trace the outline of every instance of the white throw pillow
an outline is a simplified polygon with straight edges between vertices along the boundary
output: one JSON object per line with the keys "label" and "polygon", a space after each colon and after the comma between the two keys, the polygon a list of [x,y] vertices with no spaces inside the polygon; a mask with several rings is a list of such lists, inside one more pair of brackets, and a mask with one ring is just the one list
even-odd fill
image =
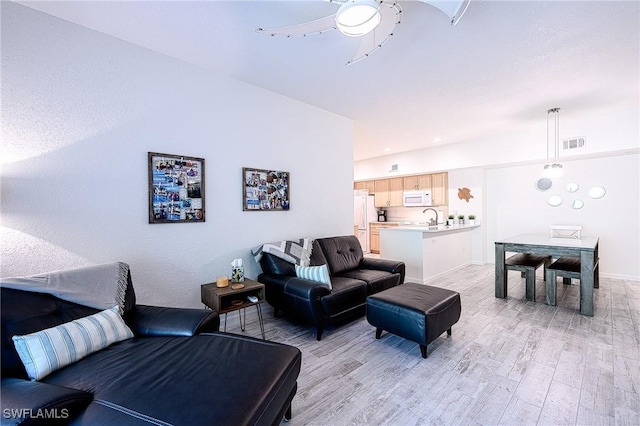
{"label": "white throw pillow", "polygon": [[331,290],[332,287],[327,267],[327,265],[313,266],[309,266],[305,267],[297,265],[295,265],[296,275],[297,277],[321,283],[327,285]]}
{"label": "white throw pillow", "polygon": [[128,339],[134,336],[118,312],[118,307],[114,306],[113,308],[51,328],[22,336],[13,336],[14,344],[28,375],[31,380],[39,380],[54,371],[81,359],[90,354],[105,348],[113,343]]}

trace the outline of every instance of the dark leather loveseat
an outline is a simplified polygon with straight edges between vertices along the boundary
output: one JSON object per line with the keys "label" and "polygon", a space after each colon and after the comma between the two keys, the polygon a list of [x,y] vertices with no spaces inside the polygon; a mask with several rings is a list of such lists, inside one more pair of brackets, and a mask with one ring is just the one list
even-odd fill
{"label": "dark leather loveseat", "polygon": [[1,291],[2,341],[2,369],[1,390],[2,424],[163,425],[262,425],[279,424],[283,417],[291,418],[290,409],[301,364],[301,353],[296,347],[231,334],[218,332],[219,318],[216,311],[136,305],[134,289],[128,276],[123,319],[135,335],[91,354],[36,381],[30,381],[12,342],[12,335],[23,335],[94,314],[99,310],[60,299],[52,295],[3,287]]}
{"label": "dark leather loveseat", "polygon": [[317,340],[321,340],[325,327],[330,324],[335,324],[363,316],[365,312],[366,297],[403,283],[405,274],[405,263],[397,261],[364,257],[360,243],[355,236],[339,236],[318,239],[313,242],[310,265],[317,266],[326,264],[329,271],[332,289],[323,284],[297,277],[294,265],[269,253],[264,253],[260,261],[263,273],[259,275],[258,281],[265,284],[266,300],[274,309],[275,316],[280,310],[298,319],[314,325],[317,329]]}

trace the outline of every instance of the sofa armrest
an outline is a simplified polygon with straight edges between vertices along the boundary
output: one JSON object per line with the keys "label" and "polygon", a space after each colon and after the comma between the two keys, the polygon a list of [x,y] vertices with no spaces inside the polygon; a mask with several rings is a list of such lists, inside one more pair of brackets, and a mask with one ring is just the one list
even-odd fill
{"label": "sofa armrest", "polygon": [[135,309],[131,316],[130,325],[135,335],[150,336],[191,336],[207,332],[218,331],[220,322],[218,313],[212,310],[177,308],[152,306],[144,305],[136,305]]}
{"label": "sofa armrest", "polygon": [[271,274],[265,274],[260,275],[259,280],[267,286],[276,287],[283,293],[294,296],[298,298],[309,300],[318,300],[322,297],[331,294],[331,290],[326,285],[313,281],[291,276]]}
{"label": "sofa armrest", "polygon": [[404,262],[400,261],[384,259],[374,258],[364,258],[361,263],[361,268],[365,269],[380,270],[395,274],[396,273],[401,275],[400,283],[404,283],[405,273],[405,266]]}
{"label": "sofa armrest", "polygon": [[3,378],[1,382],[1,390],[2,424],[24,425],[37,424],[66,424],[74,417],[84,410],[93,399],[93,395],[88,392],[46,383],[16,378]]}
{"label": "sofa armrest", "polygon": [[312,281],[285,275],[263,273],[257,278],[261,283],[265,284],[266,294],[266,299],[276,310],[279,309],[293,313],[299,317],[318,326],[324,326],[325,317],[321,300],[324,297],[331,294],[331,290],[325,285]]}

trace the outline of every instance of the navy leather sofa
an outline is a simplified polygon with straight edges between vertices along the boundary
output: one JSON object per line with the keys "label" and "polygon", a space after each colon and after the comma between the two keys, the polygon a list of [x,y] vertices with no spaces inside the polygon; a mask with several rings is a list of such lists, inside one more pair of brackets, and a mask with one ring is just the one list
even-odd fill
{"label": "navy leather sofa", "polygon": [[364,316],[367,296],[387,289],[402,284],[405,276],[405,264],[399,261],[364,257],[360,242],[354,235],[322,238],[314,240],[310,266],[328,265],[332,289],[323,284],[297,277],[294,265],[269,253],[264,253],[260,261],[263,273],[259,275],[258,281],[265,284],[266,301],[274,308],[274,316],[281,311],[298,319],[314,325],[317,330],[317,340],[321,340],[326,325],[336,324]]}
{"label": "navy leather sofa", "polygon": [[301,353],[295,347],[218,331],[219,317],[215,311],[136,305],[134,290],[129,276],[123,318],[136,336],[114,344],[50,374],[38,381],[29,380],[11,339],[13,335],[24,335],[96,313],[96,309],[62,300],[51,295],[7,288],[1,288],[2,354],[1,402],[2,408],[2,424],[179,425],[262,425],[279,424],[284,417],[291,418],[291,403],[296,391],[296,382],[301,366]]}

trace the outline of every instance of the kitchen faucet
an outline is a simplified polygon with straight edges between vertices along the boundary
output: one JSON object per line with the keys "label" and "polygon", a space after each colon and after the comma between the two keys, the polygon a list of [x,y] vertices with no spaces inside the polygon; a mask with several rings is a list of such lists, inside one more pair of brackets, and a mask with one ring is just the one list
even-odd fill
{"label": "kitchen faucet", "polygon": [[435,214],[435,219],[430,219],[429,222],[429,226],[437,226],[438,213],[435,209],[431,208],[425,208],[422,213],[424,213],[430,210],[434,212]]}

